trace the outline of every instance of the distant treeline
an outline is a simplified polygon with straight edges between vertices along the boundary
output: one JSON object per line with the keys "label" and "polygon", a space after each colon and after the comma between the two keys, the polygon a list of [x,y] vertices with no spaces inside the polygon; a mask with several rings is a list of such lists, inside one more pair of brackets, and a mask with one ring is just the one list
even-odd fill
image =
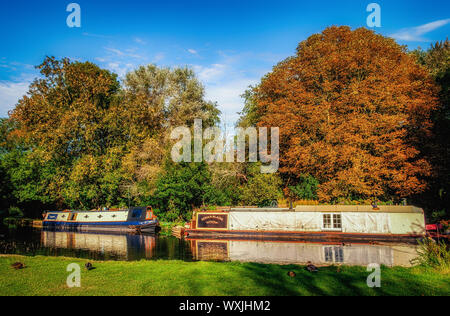
{"label": "distant treeline", "polygon": [[408,51],[393,40],[363,28],[352,31],[347,27],[331,27],[299,44],[296,54],[282,61],[254,87],[250,87],[244,95],[245,103],[238,126],[280,127],[280,171],[276,174],[261,174],[258,163],[173,163],[170,158],[173,142],[170,138],[171,129],[180,126],[192,127],[195,119],[202,119],[204,127],[220,125],[218,104],[206,100],[204,89],[190,68],[160,68],[154,65],[143,66],[131,72],[120,82],[115,74],[89,62],[74,62],[47,57],[39,67],[41,74],[30,86],[28,94],[21,98],[8,118],[0,120],[0,218],[39,217],[43,210],[64,209],[91,209],[103,207],[124,207],[128,205],[153,205],[161,217],[168,220],[186,219],[194,207],[217,205],[267,205],[278,199],[294,199],[315,200],[324,203],[367,203],[376,200],[382,203],[399,203],[403,198],[425,208],[434,221],[449,216],[449,143],[450,139],[449,80],[449,41],[437,43],[427,50]]}

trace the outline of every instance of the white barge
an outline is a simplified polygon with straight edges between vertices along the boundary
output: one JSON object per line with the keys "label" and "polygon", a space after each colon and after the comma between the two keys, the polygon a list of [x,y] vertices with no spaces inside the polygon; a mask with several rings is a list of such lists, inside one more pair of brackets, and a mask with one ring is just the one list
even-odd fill
{"label": "white barge", "polygon": [[271,239],[285,240],[302,239],[311,239],[324,241],[335,240],[396,241],[410,241],[425,236],[426,232],[424,213],[422,209],[412,206],[380,206],[375,208],[371,206],[322,205],[318,206],[299,206],[294,209],[267,209],[237,208],[221,211],[196,212],[185,234],[190,237],[197,238],[258,239],[262,240]]}
{"label": "white barge", "polygon": [[71,231],[105,231],[128,232],[140,232],[153,233],[158,225],[158,221],[151,207],[136,207],[123,210],[118,209],[101,211],[73,211],[49,212],[45,213],[43,224],[44,228],[51,229]]}

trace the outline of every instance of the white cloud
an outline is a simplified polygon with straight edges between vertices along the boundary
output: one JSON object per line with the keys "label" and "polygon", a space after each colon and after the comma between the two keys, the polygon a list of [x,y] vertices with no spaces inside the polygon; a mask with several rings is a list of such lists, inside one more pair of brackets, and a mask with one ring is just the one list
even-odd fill
{"label": "white cloud", "polygon": [[105,47],[105,50],[109,52],[109,53],[118,57],[129,58],[139,59],[143,59],[144,58],[140,55],[135,53],[136,49],[132,48],[124,49],[126,50],[121,50],[114,48],[109,47]]}
{"label": "white cloud", "polygon": [[218,103],[218,106],[222,113],[222,122],[228,126],[232,127],[237,121],[239,117],[238,112],[242,112],[244,101],[241,96],[248,88],[250,85],[254,85],[258,83],[263,73],[271,69],[269,66],[267,70],[260,71],[248,66],[245,71],[242,70],[244,65],[249,65],[249,62],[259,58],[260,57],[253,54],[240,54],[226,55],[219,52],[220,59],[215,63],[208,65],[194,65],[192,66],[198,77],[205,87],[206,99]]}
{"label": "white cloud", "polygon": [[84,32],[83,31],[82,35],[88,37],[100,38],[105,39],[110,39],[113,37],[109,36],[108,36],[100,34],[96,34]]}
{"label": "white cloud", "polygon": [[109,51],[109,52],[113,53],[118,56],[124,56],[125,54],[126,53],[118,49],[106,47],[105,50]]}
{"label": "white cloud", "polygon": [[407,41],[424,42],[428,42],[428,39],[421,37],[426,34],[450,23],[450,19],[446,19],[442,20],[439,20],[422,25],[416,27],[408,28],[403,29],[389,36],[397,40]]}
{"label": "white cloud", "polygon": [[146,40],[145,42],[143,39],[136,37],[135,36],[134,41],[139,44],[144,45],[146,44]]}
{"label": "white cloud", "polygon": [[[133,47],[129,48],[123,48],[119,49],[112,47],[104,47],[105,55],[100,57],[96,57],[95,60],[101,63],[101,66],[105,67],[110,70],[117,74],[119,78],[123,78],[129,72],[135,69],[140,65],[147,64],[149,61],[145,53],[140,52],[137,48]],[[165,57],[158,54],[155,58],[155,60],[159,60]]]}
{"label": "white cloud", "polygon": [[165,54],[163,53],[157,53],[152,60],[153,63],[155,63],[159,62],[165,58]]}
{"label": "white cloud", "polygon": [[231,80],[222,82],[215,84],[205,84],[206,93],[206,97],[208,100],[217,101],[219,108],[222,112],[223,116],[223,120],[230,122],[236,122],[239,116],[237,113],[242,111],[243,105],[244,100],[240,97],[248,88],[249,86],[257,83],[259,79],[243,78],[236,78]]}
{"label": "white cloud", "polygon": [[120,79],[121,78],[124,78],[127,73],[137,68],[137,66],[131,63],[111,62],[106,65],[108,69],[112,71],[118,75]]}
{"label": "white cloud", "polygon": [[196,55],[199,53],[195,50],[193,49],[189,49],[187,51],[191,54]]}
{"label": "white cloud", "polygon": [[227,65],[223,64],[213,64],[209,66],[205,66],[195,65],[193,67],[198,76],[200,80],[207,82],[216,82],[216,81],[221,79],[226,73],[227,67]]}
{"label": "white cloud", "polygon": [[13,110],[19,99],[23,97],[27,93],[30,81],[19,82],[5,81],[0,81],[0,117],[8,117],[8,111]]}

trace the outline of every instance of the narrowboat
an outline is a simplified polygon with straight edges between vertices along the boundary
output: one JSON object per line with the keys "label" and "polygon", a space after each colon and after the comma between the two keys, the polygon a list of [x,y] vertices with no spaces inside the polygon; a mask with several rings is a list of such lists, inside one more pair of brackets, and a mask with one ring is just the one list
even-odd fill
{"label": "narrowboat", "polygon": [[43,223],[44,228],[69,231],[97,231],[149,233],[154,233],[158,225],[158,221],[151,207],[134,207],[129,209],[116,209],[97,211],[72,211],[72,210],[56,212],[45,212]]}
{"label": "narrowboat", "polygon": [[424,213],[422,209],[412,206],[371,206],[317,205],[315,206],[299,206],[293,209],[270,208],[266,209],[256,208],[231,208],[227,210],[218,211],[196,212],[193,219],[188,225],[184,234],[192,238],[246,240],[244,239],[269,240],[312,240],[321,241],[362,240],[371,242],[384,241],[415,241],[425,236],[426,232]]}

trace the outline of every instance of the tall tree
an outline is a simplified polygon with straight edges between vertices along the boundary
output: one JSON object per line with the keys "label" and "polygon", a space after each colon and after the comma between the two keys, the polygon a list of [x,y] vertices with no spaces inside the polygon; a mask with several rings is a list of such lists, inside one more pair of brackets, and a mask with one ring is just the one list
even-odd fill
{"label": "tall tree", "polygon": [[116,75],[89,62],[72,62],[67,59],[58,60],[49,56],[39,67],[42,77],[31,84],[28,94],[21,99],[12,113],[10,121],[15,127],[8,132],[10,137],[17,137],[25,146],[14,159],[8,159],[14,180],[23,201],[37,199],[44,203],[57,202],[58,206],[84,209],[140,203],[145,200],[153,193],[163,160],[170,152],[170,132],[172,127],[183,125],[192,125],[195,118],[202,118],[206,126],[217,123],[219,113],[216,104],[204,100],[204,90],[192,70],[181,68],[170,69],[153,66],[142,67],[128,74],[122,88]]}
{"label": "tall tree", "polygon": [[431,180],[431,189],[424,194],[417,197],[417,202],[424,202],[425,206],[433,211],[436,211],[436,217],[450,217],[450,113],[450,42],[447,38],[447,40],[435,43],[426,51],[419,49],[412,52],[412,55],[416,57],[418,62],[426,67],[435,81],[440,87],[439,97],[441,105],[432,118],[434,123],[433,134],[433,141],[424,148],[432,153],[432,162],[435,169],[434,177]]}
{"label": "tall tree", "polygon": [[289,186],[297,184],[299,175],[309,174],[320,182],[317,193],[322,201],[336,201],[340,199],[361,199],[403,197],[424,191],[427,185],[423,179],[431,173],[430,163],[419,149],[421,144],[429,139],[432,126],[431,115],[437,107],[437,87],[425,69],[415,63],[414,59],[392,39],[384,37],[364,28],[352,31],[349,27],[330,27],[300,43],[296,54],[279,63],[261,82],[253,91],[252,100],[254,107],[251,111],[261,126],[278,126],[281,132],[280,147],[281,170]]}
{"label": "tall tree", "polygon": [[188,220],[190,216],[189,212],[195,207],[199,207],[207,203],[204,198],[205,195],[211,188],[210,184],[211,176],[206,163],[174,163],[168,160],[165,164],[164,172],[160,174],[156,186],[156,190],[152,199],[159,210],[163,218],[170,221],[181,220]]}
{"label": "tall tree", "polygon": [[220,112],[215,103],[205,100],[205,92],[203,87],[192,70],[188,68],[159,68],[154,65],[142,66],[126,75],[120,111],[122,120],[118,123],[129,138],[130,152],[124,157],[123,166],[129,176],[129,182],[131,193],[136,196],[149,196],[155,188],[154,183],[163,169],[164,161],[171,149],[172,141],[170,137],[172,129],[181,126],[192,127],[195,119],[203,119],[203,126],[212,126],[218,123]]}
{"label": "tall tree", "polygon": [[[27,181],[25,173],[19,170],[28,170],[30,166],[36,166],[37,170],[30,170],[36,192],[42,192],[43,202],[48,197],[53,197],[62,208],[63,204],[87,208],[98,206],[106,199],[99,193],[87,203],[74,194],[68,194],[73,188],[73,183],[77,183],[76,190],[84,192],[86,183],[99,187],[95,172],[104,172],[103,167],[98,170],[89,169],[86,182],[78,181],[77,175],[81,173],[87,157],[91,157],[98,164],[110,152],[111,148],[122,145],[125,137],[112,122],[118,118],[110,113],[118,106],[113,102],[120,87],[116,75],[91,63],[71,62],[67,59],[59,60],[49,56],[39,67],[42,77],[35,80],[30,86],[28,94],[21,99],[11,114],[11,121],[16,122],[18,128],[11,134],[19,136],[29,150],[24,159],[28,159],[28,163],[19,163],[15,171],[22,181]],[[52,172],[44,172],[51,166]]]}

